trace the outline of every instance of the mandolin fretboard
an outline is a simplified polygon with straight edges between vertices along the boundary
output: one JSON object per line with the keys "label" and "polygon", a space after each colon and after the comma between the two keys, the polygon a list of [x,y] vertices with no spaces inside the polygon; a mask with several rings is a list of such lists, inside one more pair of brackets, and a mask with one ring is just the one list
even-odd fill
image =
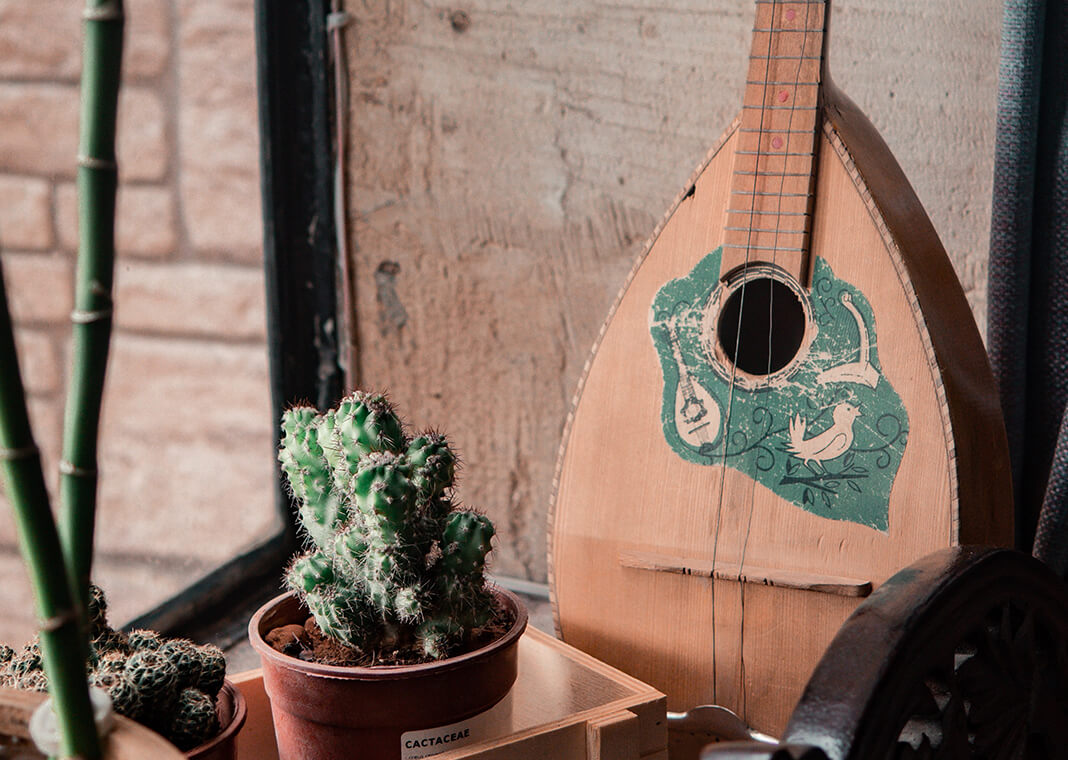
{"label": "mandolin fretboard", "polygon": [[824,39],[825,7],[823,0],[796,0],[792,2],[766,0],[758,5],[731,185],[731,196],[725,225],[723,266],[719,275],[724,278],[743,265],[766,261],[782,267],[803,284],[806,279],[814,178],[814,165],[819,125],[819,95]]}

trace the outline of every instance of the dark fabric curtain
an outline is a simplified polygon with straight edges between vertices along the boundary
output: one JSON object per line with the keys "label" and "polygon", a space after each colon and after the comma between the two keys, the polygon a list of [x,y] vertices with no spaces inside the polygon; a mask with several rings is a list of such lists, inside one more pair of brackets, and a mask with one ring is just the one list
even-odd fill
{"label": "dark fabric curtain", "polygon": [[1016,503],[1016,548],[1033,552],[1064,576],[1068,567],[1068,377],[1068,93],[1068,14],[1064,0],[1006,0],[1002,34],[989,283],[988,346],[1000,388],[1012,456]]}

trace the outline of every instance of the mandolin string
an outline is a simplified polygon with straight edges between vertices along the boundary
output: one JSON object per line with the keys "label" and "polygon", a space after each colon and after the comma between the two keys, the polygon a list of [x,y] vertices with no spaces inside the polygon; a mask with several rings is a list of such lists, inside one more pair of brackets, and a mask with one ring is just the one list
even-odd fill
{"label": "mandolin string", "polygon": [[[715,576],[727,470],[726,464],[730,433],[730,421],[733,410],[734,391],[736,386],[737,362],[741,339],[747,281],[743,279],[740,288],[738,321],[735,333],[734,351],[729,384],[727,405],[723,427],[723,438],[718,501],[716,511],[716,524],[713,544],[711,590],[712,616],[713,702],[717,701],[718,680],[717,675],[716,617]],[[753,232],[753,223],[759,178],[757,172],[760,162],[766,109],[761,107],[758,136],[755,156],[753,178],[753,189],[751,194],[743,268],[743,277],[748,268]],[[769,34],[768,47],[765,56],[764,77],[761,102],[765,103],[767,99],[772,56],[771,49],[771,39]],[[775,13],[779,0],[771,0],[771,18],[775,19]],[[754,29],[754,38],[759,27],[759,4]]]}
{"label": "mandolin string", "polygon": [[[814,3],[805,3],[805,10],[799,56],[793,79],[793,88],[787,126],[786,138],[783,149],[783,166],[777,198],[775,231],[772,246],[772,265],[776,266],[781,216],[782,196],[791,151],[792,129],[797,108],[797,93],[808,39],[811,28],[809,14]],[[740,665],[739,672],[741,699],[741,714],[744,720],[747,716],[747,695],[745,683],[744,640],[745,598],[744,563],[752,526],[756,489],[754,460],[753,484],[750,493],[750,502],[746,527],[739,560],[740,592],[739,661]],[[765,374],[771,375],[774,322],[774,289],[769,290],[768,356]],[[774,28],[774,8],[771,28]]]}

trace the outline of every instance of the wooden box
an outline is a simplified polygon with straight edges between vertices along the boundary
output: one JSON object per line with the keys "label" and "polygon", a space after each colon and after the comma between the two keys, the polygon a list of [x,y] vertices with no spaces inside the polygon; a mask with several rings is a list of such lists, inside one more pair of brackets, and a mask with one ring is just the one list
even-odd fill
{"label": "wooden box", "polygon": [[[496,723],[492,738],[434,756],[434,760],[476,759],[491,760],[667,760],[666,697],[653,688],[536,629],[528,628],[519,645],[518,679],[508,697],[487,716]],[[231,677],[248,702],[248,719],[238,739],[238,760],[278,760],[269,706],[259,669]]]}

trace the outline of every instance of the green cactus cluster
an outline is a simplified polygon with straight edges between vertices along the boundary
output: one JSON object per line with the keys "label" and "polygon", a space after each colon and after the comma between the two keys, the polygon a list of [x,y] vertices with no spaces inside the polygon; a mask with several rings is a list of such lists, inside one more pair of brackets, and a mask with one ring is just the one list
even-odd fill
{"label": "green cactus cluster", "polygon": [[382,653],[411,650],[427,661],[446,657],[494,616],[494,602],[484,580],[485,561],[494,535],[493,524],[483,515],[458,508],[452,494],[458,460],[443,436],[431,431],[409,438],[392,405],[381,395],[355,392],[325,414],[305,405],[292,408],[283,415],[279,459],[297,505],[300,522],[313,546],[293,560],[286,573],[286,584],[302,598],[324,634],[377,660]]}
{"label": "green cactus cluster", "polygon": [[[89,682],[109,694],[115,712],[137,721],[161,734],[184,752],[217,735],[219,730],[215,702],[224,680],[226,663],[222,651],[213,645],[197,645],[185,639],[168,639],[153,631],[139,630],[124,633],[111,629],[106,620],[107,605],[103,592],[94,584],[90,589],[90,627],[91,643]],[[45,692],[48,686],[38,644],[34,639],[19,652],[0,644],[0,686]]]}

